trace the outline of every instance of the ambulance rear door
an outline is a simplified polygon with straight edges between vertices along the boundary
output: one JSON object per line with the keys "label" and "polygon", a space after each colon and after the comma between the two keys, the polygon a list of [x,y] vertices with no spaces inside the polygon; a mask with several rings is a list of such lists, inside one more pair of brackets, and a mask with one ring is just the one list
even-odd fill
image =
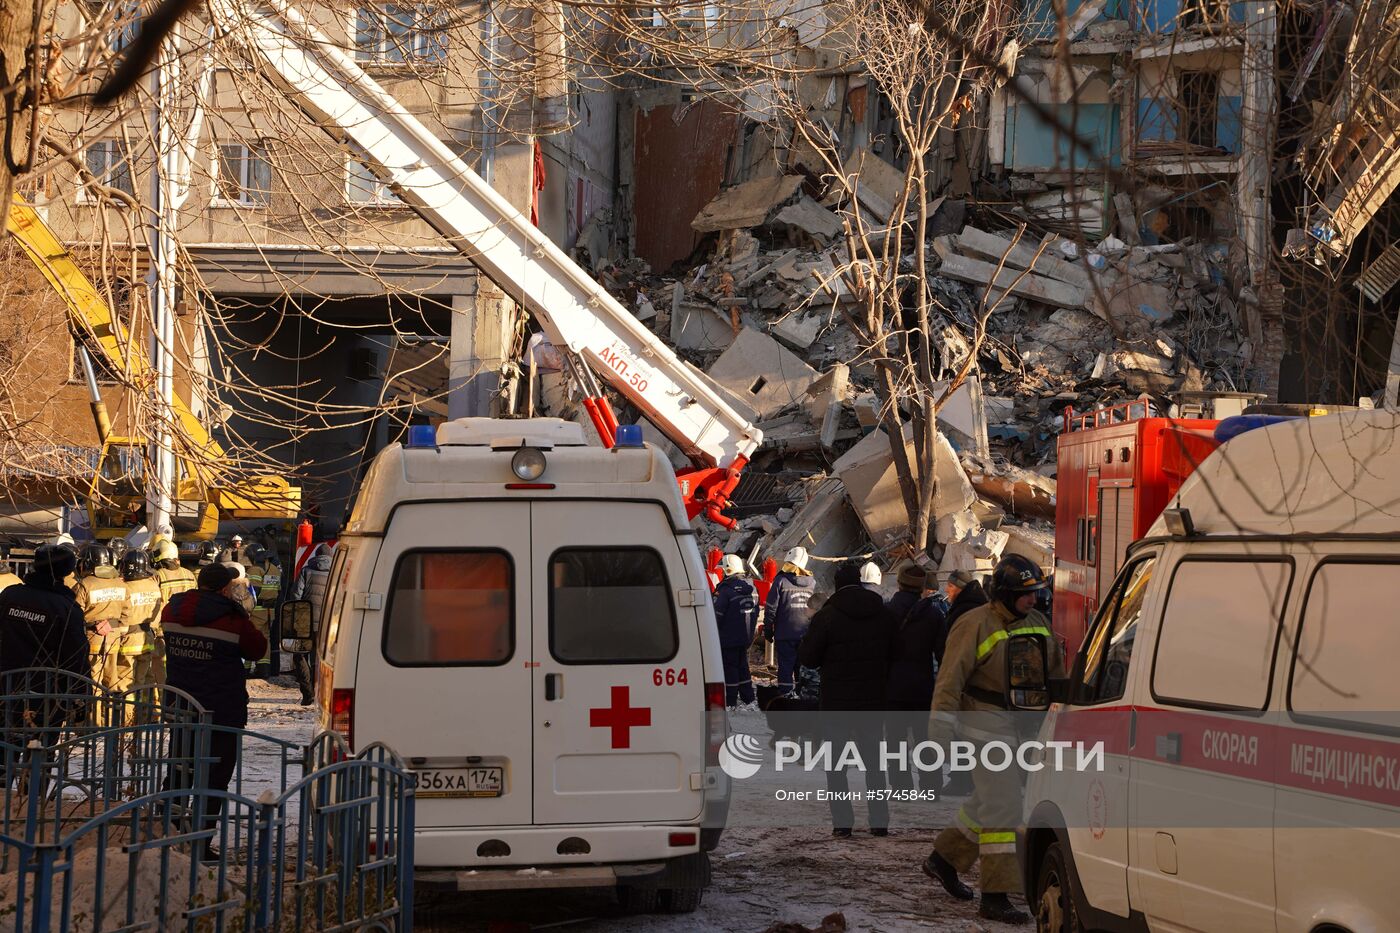
{"label": "ambulance rear door", "polygon": [[703,580],[691,580],[666,510],[657,502],[591,500],[532,504],[534,667],[535,824],[694,821],[701,813],[706,734],[704,672],[696,601],[709,596]]}

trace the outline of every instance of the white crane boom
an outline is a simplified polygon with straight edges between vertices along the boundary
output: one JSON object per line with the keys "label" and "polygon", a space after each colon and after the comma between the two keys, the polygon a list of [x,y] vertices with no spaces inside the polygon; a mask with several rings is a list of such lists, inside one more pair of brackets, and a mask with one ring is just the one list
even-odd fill
{"label": "white crane boom", "polygon": [[626,397],[691,459],[698,470],[681,478],[688,505],[727,525],[718,513],[763,435],[637,319],[368,74],[353,59],[283,0],[209,0],[209,10],[215,25],[240,43],[294,104],[331,135],[352,145],[372,172],[494,282],[532,314],[555,344],[566,348]]}

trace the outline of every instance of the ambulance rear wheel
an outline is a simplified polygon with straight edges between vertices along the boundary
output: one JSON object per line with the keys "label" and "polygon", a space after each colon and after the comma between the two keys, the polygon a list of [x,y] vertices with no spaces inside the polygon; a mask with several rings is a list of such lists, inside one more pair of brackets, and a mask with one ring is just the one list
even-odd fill
{"label": "ambulance rear wheel", "polygon": [[701,901],[703,888],[680,888],[666,889],[661,892],[661,907],[664,912],[674,914],[692,913],[697,909]]}
{"label": "ambulance rear wheel", "polygon": [[618,886],[617,893],[619,903],[627,913],[636,914],[646,914],[658,912],[662,893],[658,888],[648,887]]}

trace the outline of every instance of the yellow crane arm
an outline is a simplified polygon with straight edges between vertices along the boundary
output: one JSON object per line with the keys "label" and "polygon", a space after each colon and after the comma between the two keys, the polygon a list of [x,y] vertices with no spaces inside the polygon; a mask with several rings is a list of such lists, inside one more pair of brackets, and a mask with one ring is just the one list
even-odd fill
{"label": "yellow crane arm", "polygon": [[[75,329],[91,334],[95,346],[112,369],[129,373],[140,384],[154,378],[145,348],[128,340],[101,292],[80,269],[71,254],[32,207],[16,196],[12,200],[6,227],[57,293],[63,298]],[[224,489],[210,485],[207,496],[224,517],[256,519],[295,518],[300,508],[300,488],[291,486],[281,477],[260,476]],[[226,468],[225,451],[179,396],[173,398],[172,410],[191,446],[199,453],[197,463],[187,455],[182,458],[184,470],[190,478],[207,483]]]}

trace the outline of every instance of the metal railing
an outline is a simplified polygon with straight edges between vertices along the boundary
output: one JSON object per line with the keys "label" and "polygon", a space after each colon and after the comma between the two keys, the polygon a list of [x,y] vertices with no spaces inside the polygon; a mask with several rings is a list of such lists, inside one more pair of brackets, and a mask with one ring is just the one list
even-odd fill
{"label": "metal railing", "polygon": [[[0,815],[0,930],[18,933],[176,931],[412,930],[414,779],[393,750],[377,743],[352,756],[338,736],[322,733],[307,745],[210,723],[196,702],[167,687],[147,687],[121,694],[109,694],[87,679],[54,671],[27,671],[0,678],[4,730],[0,743],[4,811]],[[215,748],[238,750],[238,762],[227,791],[209,787]]]}

